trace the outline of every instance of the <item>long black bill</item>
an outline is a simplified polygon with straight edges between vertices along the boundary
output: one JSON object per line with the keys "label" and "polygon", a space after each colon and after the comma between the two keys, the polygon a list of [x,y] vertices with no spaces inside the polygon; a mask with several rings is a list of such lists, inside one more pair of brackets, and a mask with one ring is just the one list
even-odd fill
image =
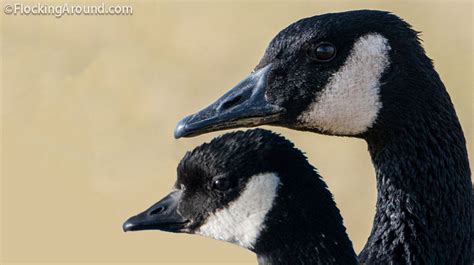
{"label": "long black bill", "polygon": [[251,127],[270,123],[277,120],[279,116],[286,110],[275,105],[269,103],[265,97],[268,82],[267,78],[271,68],[270,64],[254,72],[239,83],[215,102],[204,109],[192,115],[186,117],[177,124],[174,134],[175,138],[190,137],[214,131],[239,127]]}
{"label": "long black bill", "polygon": [[159,230],[171,232],[182,232],[188,222],[186,219],[181,216],[177,210],[180,199],[182,195],[182,190],[174,191],[145,211],[135,216],[129,218],[123,225],[123,229],[126,233],[128,231],[151,230]]}

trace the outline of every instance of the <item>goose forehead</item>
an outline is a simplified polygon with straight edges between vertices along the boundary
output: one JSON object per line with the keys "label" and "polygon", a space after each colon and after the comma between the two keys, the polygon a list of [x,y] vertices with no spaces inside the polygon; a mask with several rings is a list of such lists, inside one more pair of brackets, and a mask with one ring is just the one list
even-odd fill
{"label": "goose forehead", "polygon": [[356,135],[364,132],[372,126],[376,119],[382,104],[380,100],[380,79],[383,73],[390,64],[389,57],[390,46],[387,39],[378,33],[371,33],[361,37],[355,42],[351,51],[343,65],[330,77],[327,84],[322,88],[308,108],[297,118],[300,126],[308,127],[321,130],[321,131],[340,135]]}
{"label": "goose forehead", "polygon": [[233,201],[226,207],[217,211],[210,215],[204,223],[197,229],[196,233],[202,235],[216,239],[234,243],[249,249],[253,248],[264,226],[265,218],[273,206],[280,183],[280,179],[276,173],[264,173],[255,175],[250,178],[240,196]]}

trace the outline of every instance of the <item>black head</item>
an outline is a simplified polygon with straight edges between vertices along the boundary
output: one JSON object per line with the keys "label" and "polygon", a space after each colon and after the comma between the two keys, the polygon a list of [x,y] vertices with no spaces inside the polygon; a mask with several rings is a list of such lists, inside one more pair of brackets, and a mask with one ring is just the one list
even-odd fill
{"label": "black head", "polygon": [[420,98],[420,90],[404,88],[431,72],[422,73],[424,69],[433,69],[430,60],[426,57],[418,39],[417,33],[403,20],[388,12],[367,10],[326,14],[303,19],[294,23],[276,35],[267,48],[264,56],[251,74],[214,103],[197,113],[184,118],[175,129],[175,138],[186,137],[228,128],[256,126],[267,124],[336,135],[359,136],[371,129],[378,120],[383,109],[390,110],[414,98]]}
{"label": "black head", "polygon": [[271,249],[279,249],[284,241],[303,242],[315,241],[320,242],[322,234],[338,242],[341,247],[346,247],[350,256],[353,251],[342,224],[342,219],[326,186],[314,169],[307,161],[305,156],[286,139],[269,131],[258,129],[243,132],[239,131],[226,134],[198,147],[185,155],[178,167],[178,176],[172,193],[146,211],[127,220],[124,225],[124,230],[129,231],[153,229],[198,234],[234,243],[258,253],[264,253]]}

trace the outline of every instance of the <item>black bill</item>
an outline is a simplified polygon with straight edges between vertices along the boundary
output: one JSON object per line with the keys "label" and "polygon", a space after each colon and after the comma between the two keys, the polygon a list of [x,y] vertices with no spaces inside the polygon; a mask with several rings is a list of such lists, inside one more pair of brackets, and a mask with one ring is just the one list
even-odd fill
{"label": "black bill", "polygon": [[202,110],[181,120],[176,126],[174,134],[175,138],[189,137],[220,130],[241,127],[251,127],[270,123],[276,121],[285,110],[278,106],[269,103],[265,97],[265,93],[267,89],[267,78],[271,68],[271,64],[265,67],[255,71],[216,101],[209,106]]}
{"label": "black bill", "polygon": [[171,232],[184,232],[184,230],[188,221],[179,214],[178,209],[178,205],[183,191],[174,191],[145,211],[135,216],[129,218],[123,225],[123,229],[125,232],[129,231],[152,230],[159,230]]}

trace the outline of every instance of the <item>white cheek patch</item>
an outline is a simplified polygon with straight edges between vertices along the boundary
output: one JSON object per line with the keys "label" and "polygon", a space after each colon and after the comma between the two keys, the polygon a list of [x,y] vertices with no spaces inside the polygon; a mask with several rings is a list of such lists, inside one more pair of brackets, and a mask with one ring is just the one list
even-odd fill
{"label": "white cheek patch", "polygon": [[210,215],[206,221],[195,233],[216,239],[234,243],[246,248],[252,248],[264,226],[265,217],[272,207],[280,182],[279,177],[273,173],[265,173],[253,176],[248,182],[245,188],[237,199],[229,204],[228,207],[221,209]]}
{"label": "white cheek patch", "polygon": [[389,55],[390,47],[387,40],[383,36],[373,33],[359,38],[355,43],[351,52],[343,66],[330,78],[328,83],[317,95],[315,100],[306,111],[301,114],[298,119],[301,124],[306,127],[315,128],[328,133],[343,135],[353,135],[362,133],[372,126],[381,107],[379,95],[380,83],[380,77],[389,64]]}

